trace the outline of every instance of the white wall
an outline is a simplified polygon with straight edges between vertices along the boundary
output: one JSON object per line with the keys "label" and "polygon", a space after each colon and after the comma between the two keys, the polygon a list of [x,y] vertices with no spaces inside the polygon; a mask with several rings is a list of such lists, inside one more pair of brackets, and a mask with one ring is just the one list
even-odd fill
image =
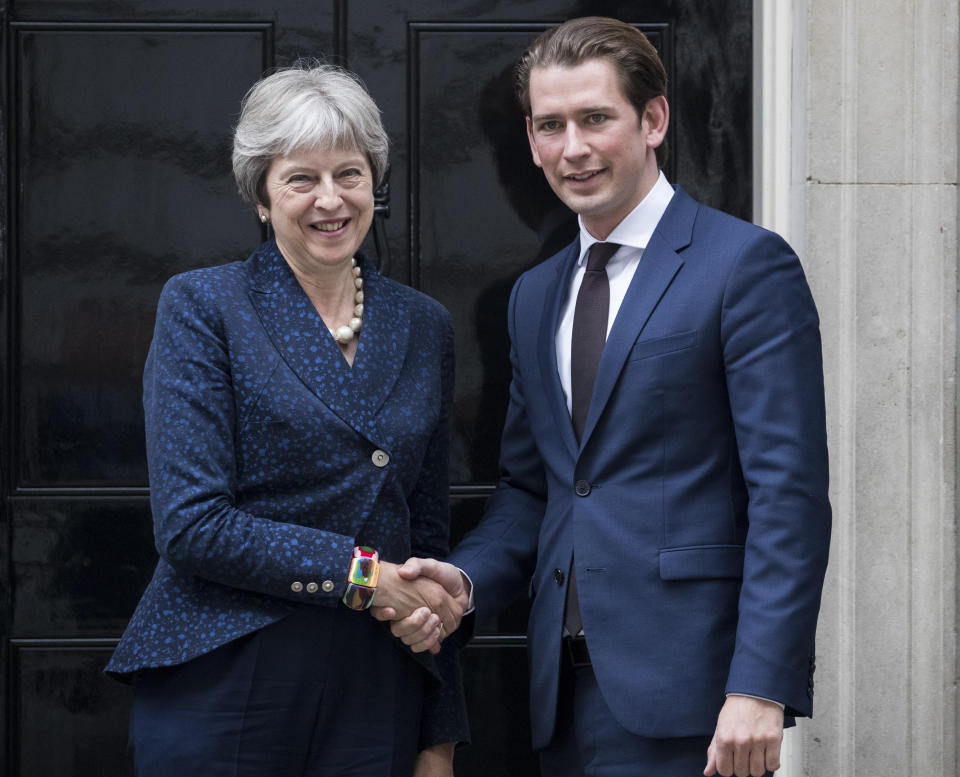
{"label": "white wall", "polygon": [[[800,252],[821,316],[826,376],[834,534],[818,637],[815,715],[791,736],[786,774],[816,777],[894,777],[956,774],[956,486],[958,0],[759,0],[761,102],[769,111],[761,123],[761,181],[773,199],[758,198],[758,218],[788,236]],[[768,127],[770,105],[782,104],[787,83],[791,90],[787,141],[782,140],[783,116]],[[779,90],[763,99],[762,82],[773,78]],[[788,181],[778,172],[789,161]],[[775,75],[787,66],[789,78]]]}

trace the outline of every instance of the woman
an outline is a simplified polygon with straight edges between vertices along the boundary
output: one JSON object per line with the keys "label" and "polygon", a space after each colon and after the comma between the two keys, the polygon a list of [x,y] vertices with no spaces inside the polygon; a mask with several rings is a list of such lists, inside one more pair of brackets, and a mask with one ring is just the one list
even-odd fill
{"label": "woman", "polygon": [[424,604],[437,612],[446,633],[454,628],[463,609],[430,580],[402,581],[394,565],[412,555],[442,557],[448,549],[447,458],[453,379],[453,335],[448,313],[430,298],[381,276],[357,250],[372,223],[374,189],[385,173],[388,143],[374,102],[353,76],[332,66],[299,66],[274,73],[257,83],[246,96],[234,138],[233,167],[240,191],[275,235],[245,261],[176,275],[163,289],[144,377],[148,462],[159,564],[106,671],[135,683],[130,737],[138,775],[338,775],[451,775],[454,743],[468,738],[455,646],[446,644],[435,660],[406,652],[384,626],[362,611],[372,599],[402,614]]}

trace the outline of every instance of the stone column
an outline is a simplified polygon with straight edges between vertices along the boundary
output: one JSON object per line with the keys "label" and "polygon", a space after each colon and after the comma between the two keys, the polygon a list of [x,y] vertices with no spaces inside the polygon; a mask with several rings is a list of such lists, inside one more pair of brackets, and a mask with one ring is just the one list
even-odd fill
{"label": "stone column", "polygon": [[819,630],[814,720],[803,723],[794,739],[791,773],[820,777],[913,777],[956,774],[956,541],[957,196],[958,0],[795,0],[798,27],[805,40],[794,53],[795,84],[801,88],[802,119],[793,123],[802,151],[794,168],[794,199],[804,206],[798,245],[822,317],[835,532]]}

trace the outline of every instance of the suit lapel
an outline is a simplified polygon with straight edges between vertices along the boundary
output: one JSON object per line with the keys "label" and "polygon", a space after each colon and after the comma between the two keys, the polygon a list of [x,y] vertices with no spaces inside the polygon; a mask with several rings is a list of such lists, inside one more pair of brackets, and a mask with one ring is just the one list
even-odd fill
{"label": "suit lapel", "polygon": [[567,295],[579,252],[579,238],[566,248],[566,254],[558,264],[557,271],[545,293],[541,319],[538,348],[540,361],[540,372],[543,378],[546,400],[554,416],[557,428],[573,459],[577,457],[578,447],[560,378],[556,354],[556,336],[563,304]]}
{"label": "suit lapel", "polygon": [[307,296],[274,243],[268,243],[251,258],[250,299],[268,336],[287,365],[311,392],[344,422],[375,443],[378,437],[376,414],[394,386],[404,360],[409,329],[409,311],[387,287],[382,278],[364,261],[364,323],[352,369],[348,364]]}
{"label": "suit lapel", "polygon": [[678,253],[689,244],[698,205],[678,186],[676,192],[653,234],[644,252],[610,332],[602,353],[588,415],[585,424],[581,447],[586,444],[606,405],[633,345],[668,288],[684,264]]}

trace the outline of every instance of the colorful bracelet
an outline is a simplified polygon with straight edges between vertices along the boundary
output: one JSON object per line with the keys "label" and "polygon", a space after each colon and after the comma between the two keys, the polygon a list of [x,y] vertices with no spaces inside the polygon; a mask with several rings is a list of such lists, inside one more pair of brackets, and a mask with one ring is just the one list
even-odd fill
{"label": "colorful bracelet", "polygon": [[368,546],[356,546],[354,550],[347,576],[346,586],[342,598],[343,603],[348,607],[355,610],[364,610],[372,606],[378,583],[380,570],[379,555],[376,550]]}

